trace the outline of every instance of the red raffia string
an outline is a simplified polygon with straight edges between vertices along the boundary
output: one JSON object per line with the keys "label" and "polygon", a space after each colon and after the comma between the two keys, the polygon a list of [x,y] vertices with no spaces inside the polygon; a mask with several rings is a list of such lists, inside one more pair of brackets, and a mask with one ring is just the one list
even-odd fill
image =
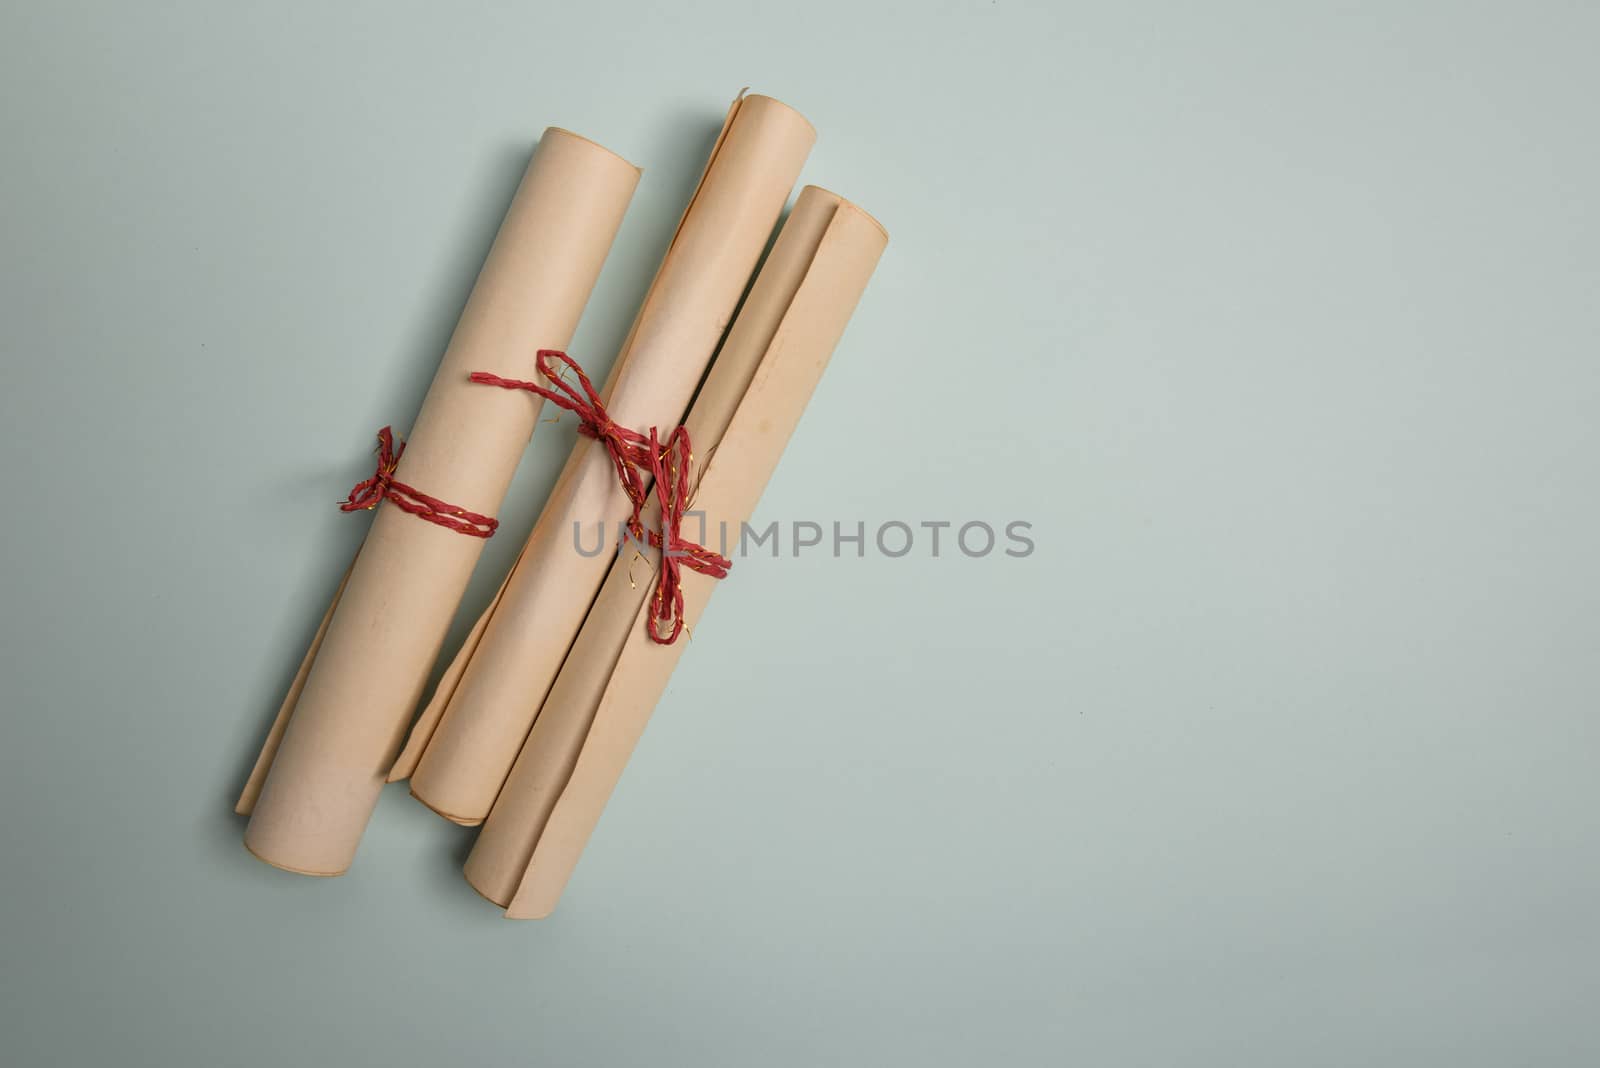
{"label": "red raffia string", "polygon": [[378,431],[378,464],[373,476],[357,484],[339,507],[344,512],[372,509],[385,500],[408,513],[455,532],[486,539],[494,534],[498,526],[497,519],[461,509],[395,480],[393,476],[405,447],[403,442],[396,448],[390,426]]}
{"label": "red raffia string", "polygon": [[[659,644],[673,644],[683,630],[684,599],[681,587],[681,569],[685,567],[715,579],[726,577],[732,561],[681,536],[681,524],[691,496],[690,479],[692,453],[688,431],[682,425],[674,429],[663,445],[654,426],[645,434],[613,423],[590,379],[573,358],[558,350],[538,350],[536,362],[538,373],[555,386],[554,390],[532,382],[503,378],[483,371],[470,374],[471,382],[533,393],[578,416],[580,433],[604,444],[632,510],[626,526],[631,536],[663,551],[657,586],[650,603],[647,624],[650,639]],[[661,529],[644,532],[642,517],[647,498],[647,475],[654,478],[661,514]],[[579,380],[576,388],[561,376],[570,368]],[[558,361],[564,366],[559,372],[552,361]]]}
{"label": "red raffia string", "polygon": [[[682,519],[689,503],[692,454],[688,432],[683,426],[677,426],[670,435],[664,448],[659,446],[656,427],[651,427],[649,434],[653,477],[662,515],[661,529],[649,533],[650,544],[662,550],[661,570],[647,620],[650,638],[659,644],[673,644],[684,627],[684,598],[681,586],[681,570],[684,566],[715,579],[725,578],[732,563],[725,557],[680,536]],[[661,629],[666,622],[672,625],[664,636]]]}

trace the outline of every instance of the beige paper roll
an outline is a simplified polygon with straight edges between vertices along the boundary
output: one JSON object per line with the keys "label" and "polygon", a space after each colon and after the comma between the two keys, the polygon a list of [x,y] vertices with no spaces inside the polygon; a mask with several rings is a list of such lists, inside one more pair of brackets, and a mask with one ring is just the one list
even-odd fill
{"label": "beige paper roll", "polygon": [[[379,506],[363,545],[305,659],[236,808],[252,816],[245,833],[245,846],[268,863],[307,875],[337,875],[347,870],[482,547],[483,540],[446,529],[390,506]],[[639,179],[639,170],[607,149],[565,130],[547,129],[517,191],[425,399],[394,477],[462,509],[492,515],[498,510],[539,416],[530,397],[468,382],[470,372],[482,370],[513,377],[530,377],[536,350],[568,344]]]}
{"label": "beige paper roll", "polygon": [[[630,551],[614,560],[606,581],[466,863],[466,879],[515,918],[539,918],[551,913],[687,641],[664,647],[649,640],[645,627],[646,605],[654,587],[657,552],[642,561]],[[887,242],[887,235],[866,213],[826,191],[808,186],[802,193],[686,422],[696,453],[708,456],[690,508],[705,515],[705,540],[715,550],[727,530],[727,547],[733,550]],[[717,582],[687,569],[682,573],[686,620],[692,628]],[[684,535],[693,539],[700,533],[696,519],[685,518]]]}
{"label": "beige paper roll", "polygon": [[[520,557],[493,604],[468,639],[420,718],[389,778],[411,777],[411,792],[438,813],[463,825],[480,823],[490,809],[610,565],[617,528],[631,510],[605,448],[595,440],[580,438]],[[747,96],[736,100],[603,393],[610,418],[625,427],[669,429],[679,422],[729,322],[816,136],[801,114],[769,97]],[[575,524],[580,525],[587,556],[576,547]]]}

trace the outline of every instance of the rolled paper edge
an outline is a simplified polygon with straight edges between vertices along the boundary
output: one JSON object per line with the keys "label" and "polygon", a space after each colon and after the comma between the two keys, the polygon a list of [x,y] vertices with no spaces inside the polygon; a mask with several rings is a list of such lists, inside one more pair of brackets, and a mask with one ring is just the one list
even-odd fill
{"label": "rolled paper edge", "polygon": [[321,878],[336,878],[344,875],[348,872],[348,868],[335,871],[322,871],[292,866],[272,859],[265,856],[253,849],[247,841],[243,841],[242,845],[250,855],[268,866],[293,874]]}
{"label": "rolled paper edge", "polygon": [[[444,672],[420,715],[412,726],[402,749],[387,774],[385,782],[392,783],[408,779],[413,775],[436,731],[479,643],[500,603],[511,575],[521,563],[525,545],[501,582],[494,596],[476,621]],[[412,790],[411,795],[431,810],[455,822],[461,822],[458,818],[445,813]]]}
{"label": "rolled paper edge", "polygon": [[282,702],[234,809],[237,814],[250,815],[253,811],[292,715],[354,567],[354,560],[345,571]]}
{"label": "rolled paper edge", "polygon": [[633,169],[638,174],[642,175],[643,169],[630,161],[612,149],[590,138],[564,127],[556,126],[546,127],[545,135],[554,134],[563,135],[583,142],[609,154]]}
{"label": "rolled paper edge", "polygon": [[458,816],[436,806],[412,788],[409,792],[411,797],[430,811],[444,819],[456,825],[466,827],[473,827],[481,825],[485,819],[481,817],[477,818]]}
{"label": "rolled paper edge", "polygon": [[784,101],[768,94],[760,93],[750,93],[747,89],[742,91],[736,102],[760,99],[776,104],[793,113],[806,123],[814,142],[817,136],[817,131],[815,125],[801,113],[798,109]]}
{"label": "rolled paper edge", "polygon": [[836,207],[848,208],[870,223],[881,233],[886,248],[889,241],[889,235],[888,231],[881,221],[854,202],[827,188],[819,185],[808,183],[801,191],[803,196],[805,190],[814,190],[831,198],[836,202]]}

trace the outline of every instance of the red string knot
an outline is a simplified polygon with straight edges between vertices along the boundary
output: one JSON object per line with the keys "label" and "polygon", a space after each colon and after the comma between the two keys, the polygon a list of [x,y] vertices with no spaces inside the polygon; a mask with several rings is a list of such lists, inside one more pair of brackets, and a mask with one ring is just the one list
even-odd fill
{"label": "red string knot", "polygon": [[661,551],[660,573],[647,620],[650,638],[659,644],[673,644],[684,628],[684,597],[681,584],[681,570],[685,567],[714,579],[725,578],[732,562],[716,552],[682,537],[681,525],[693,493],[691,483],[692,449],[687,429],[679,425],[668,437],[664,447],[659,443],[656,427],[649,430],[651,470],[661,511],[661,528],[650,533],[650,543]]}
{"label": "red string knot", "polygon": [[486,539],[494,534],[498,526],[497,519],[455,507],[396,480],[394,475],[405,447],[403,442],[396,447],[391,428],[387,426],[378,431],[378,461],[374,475],[356,485],[339,507],[346,512],[374,509],[385,500],[408,513],[455,532]]}
{"label": "red string knot", "polygon": [[[689,476],[693,456],[687,429],[679,425],[662,444],[654,426],[647,435],[612,422],[594,385],[574,359],[559,350],[539,350],[536,356],[536,370],[553,388],[478,371],[469,375],[472,382],[532,393],[578,416],[580,433],[603,444],[632,510],[626,525],[631,537],[662,550],[661,567],[648,615],[649,638],[660,644],[673,644],[684,628],[681,570],[685,567],[718,580],[726,576],[732,561],[681,536],[681,523],[693,494]],[[652,477],[662,512],[660,529],[646,532],[641,519]],[[576,387],[564,378],[568,369],[578,378]]]}

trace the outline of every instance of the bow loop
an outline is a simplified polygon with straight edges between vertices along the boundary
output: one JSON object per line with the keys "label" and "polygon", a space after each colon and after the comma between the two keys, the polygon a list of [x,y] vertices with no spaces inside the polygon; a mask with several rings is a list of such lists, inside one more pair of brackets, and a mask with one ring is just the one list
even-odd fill
{"label": "bow loop", "polygon": [[[555,350],[539,350],[536,356],[536,370],[551,386],[474,371],[469,381],[532,393],[579,417],[578,433],[603,444],[631,509],[626,525],[629,536],[661,550],[660,571],[647,616],[649,638],[661,645],[674,643],[684,628],[681,569],[685,567],[717,579],[727,576],[730,560],[681,536],[681,523],[692,493],[689,479],[693,456],[688,432],[683,426],[676,427],[662,444],[655,426],[646,435],[613,422],[591,380],[568,354]],[[661,528],[645,532],[642,515],[652,478],[661,508]],[[576,387],[564,377],[569,369],[578,378]]]}
{"label": "bow loop", "polygon": [[356,484],[340,506],[340,510],[348,512],[373,509],[385,498],[400,456],[404,449],[403,443],[396,449],[391,427],[386,426],[378,432],[377,467],[373,476]]}
{"label": "bow loop", "polygon": [[664,446],[659,442],[656,427],[650,429],[651,467],[658,501],[661,507],[661,527],[650,535],[650,543],[661,550],[660,574],[647,619],[650,638],[659,644],[673,644],[684,628],[684,600],[681,571],[685,567],[715,579],[725,578],[731,565],[729,559],[681,536],[682,523],[691,497],[692,448],[687,428],[678,425],[668,437]]}

